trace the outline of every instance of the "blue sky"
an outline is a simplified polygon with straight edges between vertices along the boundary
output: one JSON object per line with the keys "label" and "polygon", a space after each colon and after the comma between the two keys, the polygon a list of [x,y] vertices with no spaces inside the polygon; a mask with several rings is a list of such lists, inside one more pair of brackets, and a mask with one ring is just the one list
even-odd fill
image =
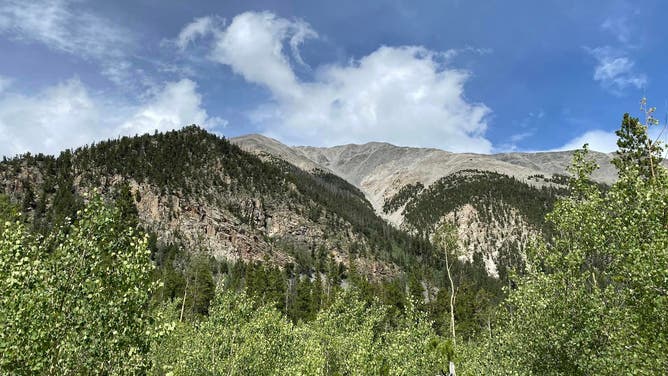
{"label": "blue sky", "polygon": [[668,7],[663,1],[331,1],[134,1],[0,0],[0,155],[12,155],[26,151],[51,153],[105,138],[178,128],[193,123],[228,137],[260,132],[289,144],[324,146],[381,141],[410,146],[438,147],[449,151],[486,153],[570,149],[589,142],[594,150],[614,151],[614,135],[624,111],[639,115],[638,102],[644,94],[657,109],[661,121],[668,110],[668,49],[663,17]]}

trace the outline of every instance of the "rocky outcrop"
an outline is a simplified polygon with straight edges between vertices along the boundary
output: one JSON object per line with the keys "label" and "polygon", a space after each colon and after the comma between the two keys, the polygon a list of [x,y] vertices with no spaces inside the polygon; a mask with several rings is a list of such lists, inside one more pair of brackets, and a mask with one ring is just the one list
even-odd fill
{"label": "rocky outcrop", "polygon": [[498,278],[498,266],[504,262],[500,258],[500,250],[511,249],[521,257],[524,257],[526,249],[536,237],[541,235],[540,230],[529,224],[518,210],[503,203],[498,203],[499,206],[505,206],[505,210],[500,211],[502,215],[486,216],[492,220],[483,220],[478,210],[468,203],[447,214],[442,218],[442,222],[455,223],[458,233],[459,258],[463,260],[472,261],[474,253],[478,252],[482,254],[488,274]]}
{"label": "rocky outcrop", "polygon": [[[159,235],[159,241],[164,243],[181,242],[190,250],[205,250],[218,259],[232,261],[265,261],[282,267],[296,260],[275,243],[279,241],[303,245],[305,247],[322,247],[332,256],[345,264],[349,262],[346,250],[350,243],[363,241],[350,230],[339,232],[337,236],[332,236],[325,224],[311,221],[307,218],[300,216],[280,203],[272,202],[269,208],[257,197],[234,197],[232,201],[239,206],[237,214],[225,208],[229,203],[225,197],[217,197],[214,201],[188,199],[174,195],[163,195],[154,187],[132,181],[131,188],[136,197],[142,197],[136,203],[141,222],[154,232]],[[392,268],[384,264],[381,268]]]}

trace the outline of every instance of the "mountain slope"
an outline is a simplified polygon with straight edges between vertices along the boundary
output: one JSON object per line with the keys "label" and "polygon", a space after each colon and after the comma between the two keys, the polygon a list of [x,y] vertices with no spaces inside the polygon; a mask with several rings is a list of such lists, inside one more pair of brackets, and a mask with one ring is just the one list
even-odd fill
{"label": "mountain slope", "polygon": [[[525,249],[536,236],[549,235],[549,227],[544,220],[558,196],[565,194],[567,168],[571,163],[572,152],[514,153],[487,155],[464,153],[457,154],[436,149],[401,147],[385,143],[374,142],[361,145],[352,144],[325,148],[303,146],[288,147],[258,134],[230,140],[243,148],[259,154],[296,162],[308,168],[331,171],[357,187],[363,192],[377,213],[395,226],[418,236],[429,238],[443,221],[453,221],[457,224],[462,260],[473,260],[475,253],[481,253],[489,274],[504,277],[508,268],[521,266]],[[592,152],[593,157],[601,167],[592,177],[598,182],[608,184],[616,180],[616,171],[610,162],[612,155]]]}
{"label": "mountain slope", "polygon": [[126,185],[141,224],[157,236],[157,241],[162,244],[178,243],[191,252],[205,251],[219,260],[261,261],[282,267],[295,264],[308,270],[329,263],[351,266],[352,259],[360,271],[374,278],[393,277],[408,265],[426,262],[432,252],[430,245],[389,226],[377,216],[361,191],[337,176],[322,170],[307,172],[279,159],[262,160],[231,143],[191,125],[179,131],[107,141],[63,153],[58,157],[27,155],[0,163],[0,190],[23,204],[24,211],[37,225],[50,226],[68,216],[72,218],[86,193],[97,190],[108,197],[115,197]]}
{"label": "mountain slope", "polygon": [[232,139],[232,142],[237,145],[243,150],[257,155],[263,158],[278,158],[287,162],[305,171],[310,172],[319,169],[323,169],[324,166],[317,164],[295,149],[283,144],[276,140],[268,137],[256,134],[251,134]]}
{"label": "mountain slope", "polygon": [[[266,153],[289,161],[293,160],[308,161],[308,167],[313,168],[311,162],[316,164],[318,168],[330,170],[362,190],[377,212],[396,225],[400,225],[403,219],[400,215],[388,215],[383,213],[382,207],[386,199],[391,198],[405,185],[419,183],[428,186],[441,178],[462,170],[478,170],[491,171],[514,177],[537,185],[544,182],[528,181],[531,176],[542,175],[548,178],[555,174],[566,175],[566,169],[570,163],[572,152],[518,153],[488,155],[461,153],[452,153],[437,149],[401,147],[385,143],[374,142],[361,145],[354,144],[324,148],[301,146],[290,148],[282,144],[280,153],[275,152],[275,140],[258,135],[253,135],[232,139],[232,143],[237,143],[241,147],[257,153]],[[601,167],[592,177],[597,181],[608,184],[616,180],[616,172],[610,162],[611,156],[603,153],[591,152]]]}

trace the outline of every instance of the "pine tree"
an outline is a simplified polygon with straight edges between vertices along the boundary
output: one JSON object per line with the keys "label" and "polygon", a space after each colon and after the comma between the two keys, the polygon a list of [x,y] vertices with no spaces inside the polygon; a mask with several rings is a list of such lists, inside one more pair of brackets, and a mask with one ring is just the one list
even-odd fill
{"label": "pine tree", "polygon": [[656,108],[646,108],[646,98],[641,99],[641,109],[645,115],[645,124],[641,123],[638,118],[631,117],[628,113],[624,114],[620,129],[615,132],[618,137],[616,157],[612,162],[618,169],[620,173],[624,173],[629,170],[635,170],[636,166],[641,176],[648,178],[654,178],[656,170],[660,164],[662,148],[659,142],[652,140],[649,136],[648,131],[650,127],[658,124],[658,120],[653,117]]}
{"label": "pine tree", "polygon": [[128,184],[124,182],[117,187],[115,193],[115,204],[121,212],[122,220],[120,225],[126,227],[136,227],[139,223],[138,212],[133,195]]}
{"label": "pine tree", "polygon": [[32,188],[32,184],[26,180],[23,185],[24,187],[24,194],[22,202],[22,209],[23,213],[31,211],[35,208],[35,195]]}

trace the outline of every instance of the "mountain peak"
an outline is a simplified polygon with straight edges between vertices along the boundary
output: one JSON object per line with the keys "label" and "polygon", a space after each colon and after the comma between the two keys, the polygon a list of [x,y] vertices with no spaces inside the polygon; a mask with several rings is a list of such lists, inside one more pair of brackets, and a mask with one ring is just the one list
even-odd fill
{"label": "mountain peak", "polygon": [[[398,146],[385,142],[370,142],[362,144],[349,144],[330,147],[296,146],[292,147],[285,145],[274,139],[259,135],[247,135],[230,140],[245,150],[262,155],[269,155],[286,161],[308,171],[319,169],[335,173],[363,191],[378,213],[395,224],[400,224],[402,217],[388,217],[381,209],[386,199],[393,196],[404,186],[419,183],[427,187],[441,178],[463,170],[477,170],[494,172],[510,176],[528,182],[532,176],[540,176],[567,175],[567,169],[572,159],[572,151],[529,153],[504,153],[491,155],[467,153],[453,153],[438,149]],[[617,178],[616,171],[610,162],[612,156],[592,151],[591,155],[601,167],[593,176],[595,180],[604,183],[611,183]]]}

